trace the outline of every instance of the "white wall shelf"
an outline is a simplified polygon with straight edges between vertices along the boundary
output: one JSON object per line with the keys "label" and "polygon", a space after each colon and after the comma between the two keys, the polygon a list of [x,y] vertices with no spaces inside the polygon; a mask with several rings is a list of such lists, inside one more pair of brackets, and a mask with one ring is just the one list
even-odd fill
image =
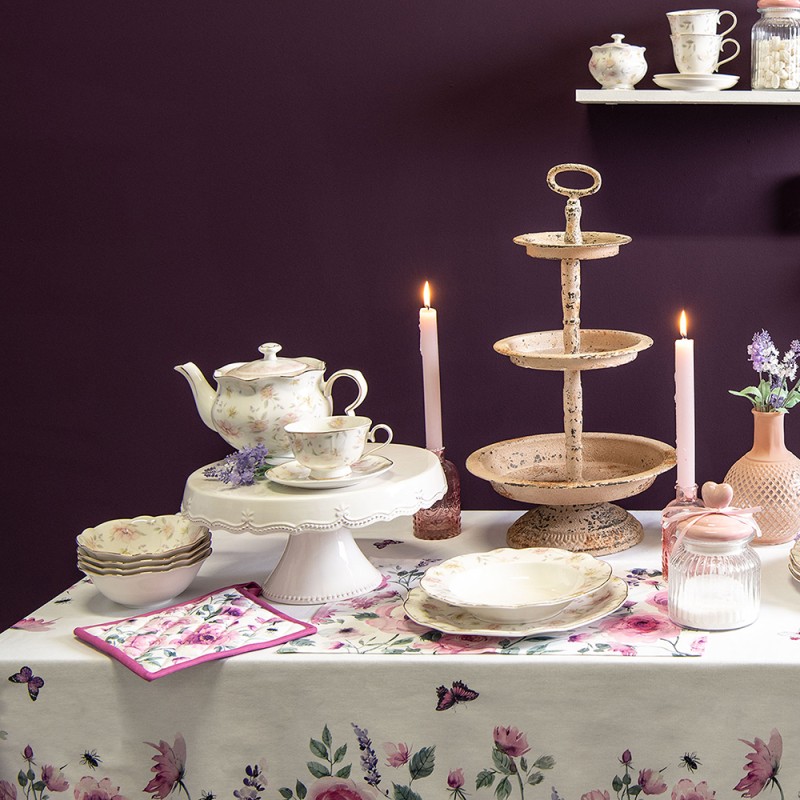
{"label": "white wall shelf", "polygon": [[754,91],[736,90],[714,91],[689,91],[650,89],[617,90],[595,89],[577,89],[575,98],[578,103],[615,105],[620,104],[705,104],[728,105],[785,105],[800,104],[800,91]]}

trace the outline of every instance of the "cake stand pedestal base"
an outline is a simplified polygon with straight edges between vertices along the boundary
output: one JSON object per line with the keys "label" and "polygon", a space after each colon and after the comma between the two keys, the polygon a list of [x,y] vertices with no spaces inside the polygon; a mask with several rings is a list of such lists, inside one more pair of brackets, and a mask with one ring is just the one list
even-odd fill
{"label": "cake stand pedestal base", "polygon": [[380,586],[383,580],[381,573],[373,566],[359,548],[348,528],[324,531],[306,530],[291,533],[279,563],[263,583],[263,596],[275,602],[298,605],[314,605],[359,596]]}
{"label": "cake stand pedestal base", "polygon": [[596,556],[614,553],[627,549],[643,540],[643,529],[641,524],[625,510],[614,504],[604,502],[595,504],[569,505],[540,505],[527,512],[508,529],[507,542],[510,547],[519,549],[529,547],[554,547],[576,552],[585,552]]}

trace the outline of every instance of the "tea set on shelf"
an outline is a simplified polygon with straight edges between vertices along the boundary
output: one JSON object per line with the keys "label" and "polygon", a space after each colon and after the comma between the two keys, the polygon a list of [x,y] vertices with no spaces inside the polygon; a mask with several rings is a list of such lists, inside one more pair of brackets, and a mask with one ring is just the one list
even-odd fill
{"label": "tea set on shelf", "polygon": [[[719,67],[731,61],[739,55],[741,48],[739,42],[727,36],[737,24],[737,18],[733,11],[713,9],[690,9],[670,12],[666,14],[670,27],[672,50],[677,72],[655,74],[652,81],[663,89],[691,91],[719,91],[732,88],[739,80],[739,76],[719,73]],[[648,68],[645,58],[645,47],[625,43],[623,34],[614,34],[610,43],[589,48],[592,53],[588,70],[604,90],[632,90],[644,77]],[[719,27],[725,17],[730,17],[731,25],[719,33]],[[753,88],[764,88],[754,83]]]}

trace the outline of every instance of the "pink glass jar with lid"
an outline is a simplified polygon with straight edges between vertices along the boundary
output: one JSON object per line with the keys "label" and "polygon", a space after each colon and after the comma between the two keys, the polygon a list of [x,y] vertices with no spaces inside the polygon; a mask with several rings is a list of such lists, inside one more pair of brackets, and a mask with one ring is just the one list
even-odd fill
{"label": "pink glass jar with lid", "polygon": [[686,511],[678,523],[677,541],[670,557],[668,588],[668,610],[671,621],[684,627],[703,630],[726,630],[744,627],[755,621],[759,614],[761,561],[750,543],[761,532],[752,514],[759,509],[739,509],[729,504],[734,494],[729,484],[704,484],[703,497],[705,507]]}
{"label": "pink glass jar with lid", "polygon": [[800,89],[800,0],[759,0],[757,7],[760,18],[752,28],[751,41],[751,85],[753,90],[784,90],[795,91]]}

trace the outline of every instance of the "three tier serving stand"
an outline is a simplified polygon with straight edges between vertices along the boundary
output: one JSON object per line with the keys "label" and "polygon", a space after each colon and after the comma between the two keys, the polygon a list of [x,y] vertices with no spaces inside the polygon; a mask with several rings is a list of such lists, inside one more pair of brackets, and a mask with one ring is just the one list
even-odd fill
{"label": "three tier serving stand", "polygon": [[[600,190],[601,174],[584,164],[558,164],[547,173],[547,185],[556,193],[566,196],[566,231],[525,234],[514,239],[533,258],[560,261],[563,329],[515,335],[495,342],[494,349],[522,368],[563,372],[564,433],[531,435],[489,445],[469,455],[466,466],[475,475],[490,482],[499,495],[536,505],[512,525],[506,537],[510,547],[546,546],[601,555],[623,550],[642,540],[642,525],[627,511],[611,502],[639,494],[650,486],[657,475],[676,465],[675,448],[656,440],[628,434],[583,432],[582,372],[619,366],[634,360],[640,352],[654,344],[646,335],[614,330],[580,330],[580,262],[614,257],[631,238],[623,234],[580,231],[581,199]],[[562,186],[555,180],[561,172],[587,173],[593,181],[589,188],[573,189]]]}

